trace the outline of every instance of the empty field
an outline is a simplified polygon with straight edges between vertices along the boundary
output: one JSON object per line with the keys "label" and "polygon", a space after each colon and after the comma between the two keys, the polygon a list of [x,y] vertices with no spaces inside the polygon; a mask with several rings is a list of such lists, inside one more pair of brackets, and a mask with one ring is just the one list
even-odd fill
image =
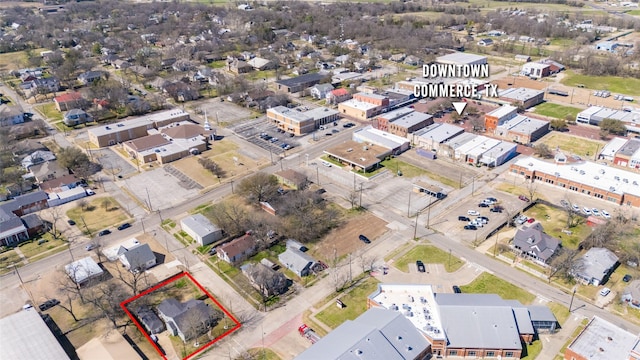
{"label": "empty field", "polygon": [[543,103],[536,106],[534,112],[541,115],[561,119],[563,119],[568,116],[571,116],[572,119],[575,119],[578,113],[581,112],[581,109],[572,107],[555,104],[546,102],[548,103]]}
{"label": "empty field", "polygon": [[558,148],[567,155],[578,155],[584,157],[588,157],[592,156],[606,144],[601,141],[592,140],[561,133],[554,132],[547,135],[541,140],[539,142],[547,145],[552,150]]}
{"label": "empty field", "polygon": [[465,262],[454,256],[433,246],[427,245],[418,245],[409,251],[395,262],[394,266],[400,270],[405,272],[409,271],[408,263],[413,263],[418,260],[422,260],[424,263],[431,264],[443,264],[446,271],[451,272],[457,271]]}
{"label": "empty field", "polygon": [[529,292],[495,276],[485,272],[483,273],[468,285],[460,286],[463,293],[473,293],[496,294],[505,299],[519,300],[523,305],[530,304],[535,298],[535,296]]}
{"label": "empty field", "polygon": [[110,197],[95,197],[90,199],[84,198],[89,204],[83,208],[79,206],[67,211],[67,216],[71,219],[75,221],[77,226],[84,232],[88,232],[94,235],[98,231],[120,223],[126,220],[128,217],[115,199]]}
{"label": "empty field", "polygon": [[367,297],[378,288],[378,280],[372,277],[368,277],[347,293],[341,296],[340,300],[347,306],[343,308],[339,308],[332,303],[326,308],[317,314],[316,318],[332,328],[335,328],[341,324],[346,320],[353,320],[363,313],[367,310]]}
{"label": "empty field", "polygon": [[634,96],[640,96],[640,79],[627,77],[601,76],[590,76],[578,74],[574,72],[568,71],[565,76],[561,81],[564,85],[575,86],[579,84],[583,84],[587,88],[595,90],[607,90],[611,92]]}

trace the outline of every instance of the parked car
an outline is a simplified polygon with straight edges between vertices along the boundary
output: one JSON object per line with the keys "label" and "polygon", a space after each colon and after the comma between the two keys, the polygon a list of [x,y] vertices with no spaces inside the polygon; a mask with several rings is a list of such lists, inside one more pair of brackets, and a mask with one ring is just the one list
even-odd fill
{"label": "parked car", "polygon": [[60,302],[60,301],[56,299],[50,299],[39,305],[40,312],[41,311],[45,311],[61,303]]}
{"label": "parked car", "polygon": [[601,213],[604,218],[609,219],[611,218],[610,214],[605,210],[601,210]]}
{"label": "parked car", "polygon": [[466,230],[477,230],[477,227],[474,225],[465,225],[464,228]]}
{"label": "parked car", "polygon": [[499,201],[495,198],[493,197],[489,197],[484,200],[491,203],[490,205],[492,205],[498,202]]}
{"label": "parked car", "polygon": [[366,236],[361,234],[360,236],[359,234],[359,240],[363,241],[366,244],[370,244],[371,242]]}
{"label": "parked car", "polygon": [[323,188],[321,188],[317,190],[316,189],[315,193],[320,195],[326,193],[326,190]]}
{"label": "parked car", "polygon": [[332,165],[332,164],[326,161],[322,161],[322,165],[327,167],[331,167]]}
{"label": "parked car", "polygon": [[467,222],[470,221],[470,218],[465,216],[459,216],[458,219],[459,221],[463,221]]}
{"label": "parked car", "polygon": [[608,287],[605,287],[600,290],[599,294],[604,297],[608,295],[611,291]]}
{"label": "parked car", "polygon": [[271,143],[274,143],[278,141],[279,139],[276,137],[272,138],[269,140]]}
{"label": "parked car", "polygon": [[535,222],[535,218],[529,218],[528,220],[527,218],[527,223],[531,223]]}
{"label": "parked car", "polygon": [[600,216],[600,213],[598,209],[596,208],[592,208],[591,211],[594,216]]}
{"label": "parked car", "polygon": [[70,219],[66,221],[68,222],[67,223],[72,226],[77,224],[76,223],[74,220]]}
{"label": "parked car", "polygon": [[491,207],[490,212],[498,213],[502,213],[503,209],[501,207],[497,207],[497,206],[492,208]]}
{"label": "parked car", "polygon": [[574,212],[579,212],[580,210],[580,206],[576,204],[574,204],[573,203],[572,208]]}
{"label": "parked car", "polygon": [[582,210],[585,215],[591,215],[591,210],[589,208],[585,207],[584,206]]}
{"label": "parked car", "polygon": [[91,189],[86,189],[86,192],[88,196],[90,196],[95,195],[95,192]]}
{"label": "parked car", "polygon": [[477,220],[481,221],[485,224],[489,222],[489,218],[484,216],[481,216],[476,219]]}
{"label": "parked car", "polygon": [[95,248],[96,245],[94,244],[88,244],[85,246],[85,250],[88,251],[90,251]]}
{"label": "parked car", "polygon": [[472,221],[467,224],[470,225],[480,228],[482,228],[484,225],[481,221],[475,220]]}
{"label": "parked car", "polygon": [[103,230],[98,233],[98,236],[104,236],[110,234],[111,232],[110,230],[106,229],[107,230]]}
{"label": "parked car", "polygon": [[516,218],[515,222],[517,223],[515,224],[521,225],[527,222],[528,218],[527,216],[521,215],[520,216]]}
{"label": "parked car", "polygon": [[629,282],[632,278],[633,277],[629,274],[628,274],[624,275],[624,276],[622,280],[624,282]]}
{"label": "parked car", "polygon": [[463,293],[462,292],[459,286],[455,285],[453,285],[452,288],[453,292],[457,294]]}
{"label": "parked car", "polygon": [[424,273],[426,270],[424,263],[420,260],[418,260],[417,259],[416,264],[418,271]]}
{"label": "parked car", "polygon": [[120,231],[128,228],[132,226],[131,225],[130,223],[125,223],[117,227],[118,231],[119,229]]}
{"label": "parked car", "polygon": [[483,208],[487,208],[491,206],[490,205],[486,203],[482,202],[483,203],[479,203],[478,206],[479,207]]}
{"label": "parked car", "polygon": [[481,214],[478,211],[474,210],[468,210],[467,213],[469,215],[474,216],[478,216]]}
{"label": "parked car", "polygon": [[530,202],[530,199],[527,197],[523,195],[520,195],[518,198],[523,201],[528,202]]}
{"label": "parked car", "polygon": [[560,202],[561,206],[565,207],[565,208],[569,207],[569,203],[565,200],[561,200]]}
{"label": "parked car", "polygon": [[332,129],[332,133],[339,133],[339,130],[335,129]]}

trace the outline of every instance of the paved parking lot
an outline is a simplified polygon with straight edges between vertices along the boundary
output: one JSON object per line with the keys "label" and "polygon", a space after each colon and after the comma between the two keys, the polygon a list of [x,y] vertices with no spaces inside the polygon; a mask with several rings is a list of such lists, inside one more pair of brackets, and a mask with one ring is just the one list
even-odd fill
{"label": "paved parking lot", "polygon": [[[266,150],[278,155],[286,151],[281,147],[283,144],[287,144],[295,148],[301,145],[295,137],[290,137],[286,134],[281,133],[277,131],[277,127],[273,124],[269,123],[265,117],[261,117],[261,118],[241,123],[229,128],[238,136]],[[268,141],[258,137],[263,133],[268,135],[272,138]]]}
{"label": "paved parking lot", "polygon": [[[431,227],[440,232],[452,238],[469,242],[482,241],[496,229],[507,222],[510,215],[512,217],[524,208],[528,204],[518,199],[516,196],[496,191],[484,193],[478,193],[459,202],[453,207],[431,221]],[[465,216],[473,220],[478,216],[467,215],[469,210],[474,210],[479,212],[481,216],[489,217],[489,222],[482,227],[475,230],[465,230],[464,227],[468,222],[458,220],[458,216]],[[502,213],[498,213],[490,212],[490,208],[482,208],[477,205],[489,195],[498,199],[498,205],[504,209]]]}
{"label": "paved parking lot", "polygon": [[220,98],[214,98],[190,102],[190,106],[194,109],[196,109],[197,115],[192,112],[191,117],[198,122],[204,122],[204,115],[206,111],[208,120],[212,125],[223,124],[234,124],[249,119],[253,115],[251,111],[245,108],[226,101],[220,101]]}
{"label": "paved parking lot", "polygon": [[[124,185],[142,204],[147,204],[150,198],[152,210],[164,209],[172,207],[180,203],[185,199],[192,198],[198,195],[198,189],[188,189],[180,184],[180,180],[166,171],[162,168],[158,168],[153,170],[144,172],[131,178],[119,181],[120,185]],[[166,190],[171,188],[171,192]]]}
{"label": "paved parking lot", "polygon": [[126,177],[131,175],[137,172],[137,169],[127,161],[120,156],[109,148],[103,148],[95,150],[91,150],[91,155],[95,161],[99,162],[106,171],[106,173],[111,174],[113,169],[113,176],[119,176]]}

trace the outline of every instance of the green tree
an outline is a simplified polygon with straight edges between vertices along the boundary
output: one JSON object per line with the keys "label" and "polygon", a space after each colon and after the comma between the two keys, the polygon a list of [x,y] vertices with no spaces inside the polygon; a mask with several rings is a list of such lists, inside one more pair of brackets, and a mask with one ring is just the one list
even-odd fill
{"label": "green tree", "polygon": [[599,125],[602,131],[606,131],[611,134],[620,135],[625,135],[627,131],[625,124],[620,120],[612,119],[608,118],[603,120]]}
{"label": "green tree", "polygon": [[92,53],[98,55],[100,55],[102,50],[101,44],[97,42],[92,45]]}
{"label": "green tree", "polygon": [[559,131],[565,131],[568,127],[566,120],[562,119],[555,119],[550,121],[550,126],[552,130]]}
{"label": "green tree", "polygon": [[256,173],[256,174],[241,181],[238,187],[238,193],[246,198],[250,201],[262,202],[271,198],[277,193],[278,186],[278,182],[276,177],[272,175],[264,173]]}

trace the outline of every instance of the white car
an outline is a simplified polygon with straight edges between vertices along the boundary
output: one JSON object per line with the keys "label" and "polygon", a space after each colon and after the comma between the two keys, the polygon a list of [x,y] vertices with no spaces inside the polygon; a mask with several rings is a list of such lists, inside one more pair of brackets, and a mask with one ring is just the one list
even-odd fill
{"label": "white car", "polygon": [[601,213],[604,218],[609,219],[611,218],[610,214],[605,210],[601,210]]}
{"label": "white car", "polygon": [[582,210],[585,215],[591,215],[591,210],[589,208],[585,207],[584,206]]}
{"label": "white car", "polygon": [[467,213],[469,215],[474,216],[478,216],[481,214],[478,211],[474,210],[468,210]]}
{"label": "white car", "polygon": [[594,216],[600,216],[600,213],[598,209],[594,208],[591,211]]}
{"label": "white car", "polygon": [[605,287],[600,290],[599,294],[604,297],[605,296],[606,296],[612,291],[607,287]]}
{"label": "white car", "polygon": [[470,225],[475,226],[480,228],[483,227],[483,223],[480,221],[474,220],[468,223],[468,225]]}
{"label": "white car", "polygon": [[573,204],[572,207],[575,212],[579,212],[580,210],[580,209],[579,205]]}
{"label": "white car", "polygon": [[95,195],[95,192],[91,189],[86,189],[87,196],[88,195],[90,196]]}
{"label": "white car", "polygon": [[331,163],[330,163],[326,161],[322,161],[322,165],[327,167],[331,167],[332,166]]}

